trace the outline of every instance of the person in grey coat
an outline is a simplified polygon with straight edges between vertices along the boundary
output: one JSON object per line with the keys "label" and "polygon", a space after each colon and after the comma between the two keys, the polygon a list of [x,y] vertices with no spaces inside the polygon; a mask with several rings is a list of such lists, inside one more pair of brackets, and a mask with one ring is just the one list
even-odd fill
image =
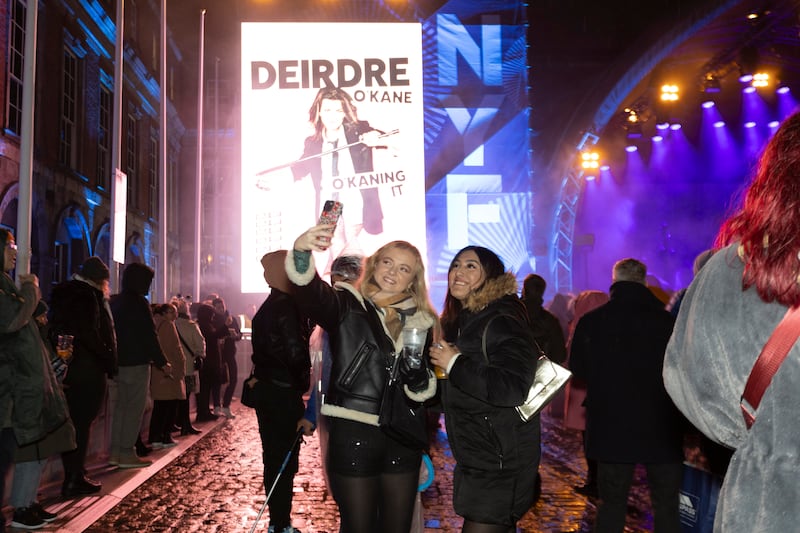
{"label": "person in grey coat", "polygon": [[714,441],[734,450],[718,499],[714,525],[715,533],[764,533],[798,531],[800,443],[796,430],[800,422],[800,346],[795,343],[769,385],[756,412],[756,422],[747,430],[740,404],[745,385],[754,363],[768,339],[789,308],[800,306],[800,210],[800,186],[800,114],[794,114],[785,120],[768,144],[760,160],[756,174],[745,195],[742,207],[723,224],[715,242],[716,252],[693,280],[682,302],[673,334],[667,349],[663,372],[666,388],[676,405],[697,428]]}

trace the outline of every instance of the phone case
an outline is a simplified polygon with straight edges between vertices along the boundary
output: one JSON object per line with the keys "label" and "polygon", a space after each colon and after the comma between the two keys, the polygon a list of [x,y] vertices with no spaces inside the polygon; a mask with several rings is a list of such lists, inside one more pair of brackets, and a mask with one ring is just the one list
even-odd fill
{"label": "phone case", "polygon": [[341,202],[332,200],[327,200],[324,205],[322,212],[319,219],[319,224],[336,224],[342,213],[343,205]]}

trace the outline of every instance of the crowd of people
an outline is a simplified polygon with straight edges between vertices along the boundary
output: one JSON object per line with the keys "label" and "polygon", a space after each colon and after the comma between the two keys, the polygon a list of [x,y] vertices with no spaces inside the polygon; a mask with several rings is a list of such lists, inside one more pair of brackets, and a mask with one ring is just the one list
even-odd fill
{"label": "crowd of people", "polygon": [[[634,258],[622,258],[612,266],[610,289],[554,298],[549,311],[543,307],[544,279],[532,273],[525,279],[520,297],[517,280],[494,251],[477,245],[458,250],[450,263],[443,312],[437,316],[428,294],[420,251],[407,241],[391,241],[366,258],[348,256],[333,261],[330,284],[318,276],[314,254],[329,250],[336,224],[317,224],[297,237],[292,250],[268,253],[261,261],[271,293],[252,319],[253,371],[245,386],[251,390],[263,448],[264,486],[269,487],[270,533],[297,533],[291,522],[292,485],[303,435],[311,436],[323,420],[326,433],[325,474],[339,509],[342,533],[407,532],[411,529],[424,442],[426,405],[439,404],[443,410],[453,457],[453,505],[466,533],[510,533],[537,498],[540,451],[539,415],[523,420],[516,411],[533,383],[541,347],[558,363],[568,366],[575,375],[558,407],[566,426],[583,432],[587,479],[576,491],[596,499],[596,533],[624,532],[628,494],[637,464],[646,469],[656,533],[680,533],[679,501],[686,435],[697,431],[726,452],[716,472],[725,476],[714,525],[715,532],[790,531],[800,498],[795,479],[798,451],[794,432],[797,364],[796,331],[785,350],[795,354],[770,374],[763,403],[743,405],[743,388],[757,355],[800,304],[800,234],[794,221],[800,201],[800,113],[786,120],[768,144],[741,208],[722,225],[713,249],[698,254],[692,285],[670,297],[661,287],[648,286],[647,265]],[[60,453],[64,468],[63,497],[99,492],[100,484],[87,477],[86,458],[92,423],[101,409],[110,377],[115,386],[110,463],[126,469],[149,465],[135,452],[147,396],[153,399],[148,442],[155,448],[174,446],[172,432],[197,433],[188,417],[188,394],[197,393],[197,421],[228,416],[237,374],[235,350],[242,331],[217,294],[196,306],[196,323],[185,299],[151,305],[146,298],[154,271],[141,263],[125,268],[120,295],[108,295],[109,268],[97,257],[89,258],[71,280],[55,287],[48,312],[35,275],[21,275],[17,286],[9,275],[17,260],[13,234],[0,228],[3,253],[0,282],[0,499],[5,488],[5,474],[15,465],[9,503],[15,508],[12,525],[32,530],[56,518],[37,502],[37,489],[47,457]],[[422,331],[423,349],[410,349],[404,330]],[[312,373],[311,344],[322,354],[321,371]],[[311,342],[314,327],[324,332]]]}
{"label": "crowd of people", "polygon": [[[98,257],[89,257],[69,280],[55,286],[47,303],[41,297],[36,275],[21,275],[17,286],[9,274],[16,266],[16,246],[12,233],[0,228],[3,273],[0,277],[0,408],[0,501],[4,495],[6,474],[13,469],[13,479],[7,503],[13,508],[12,527],[35,530],[58,518],[37,501],[42,474],[49,458],[60,454],[63,469],[62,498],[73,498],[98,493],[103,485],[88,476],[87,456],[92,443],[92,426],[111,396],[111,431],[108,464],[124,469],[147,467],[153,463],[144,457],[153,450],[175,446],[174,433],[185,435],[201,433],[190,421],[190,393],[196,392],[198,421],[234,417],[229,408],[236,382],[235,342],[242,338],[238,320],[226,311],[223,299],[214,293],[195,308],[208,323],[191,319],[189,302],[180,296],[161,304],[151,304],[147,298],[154,273],[153,268],[133,262],[123,270],[120,294],[109,294],[110,268]],[[153,401],[146,438],[142,436],[148,398]],[[205,410],[199,391],[207,390]],[[197,375],[207,360],[210,371]],[[6,519],[0,520],[0,531],[5,531]]]}

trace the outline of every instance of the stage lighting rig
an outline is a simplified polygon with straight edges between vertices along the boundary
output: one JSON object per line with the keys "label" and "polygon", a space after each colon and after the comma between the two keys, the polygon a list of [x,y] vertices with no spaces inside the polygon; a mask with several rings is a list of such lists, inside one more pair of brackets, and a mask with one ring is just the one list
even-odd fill
{"label": "stage lighting rig", "polygon": [[660,100],[663,102],[676,102],[680,97],[680,89],[678,85],[669,83],[662,85],[661,89]]}
{"label": "stage lighting rig", "polygon": [[581,168],[587,171],[593,171],[598,169],[600,165],[599,163],[600,159],[599,153],[593,150],[587,150],[580,153],[581,160]]}
{"label": "stage lighting rig", "polygon": [[701,86],[701,91],[705,93],[719,93],[721,90],[721,82],[718,76],[714,74],[709,73],[704,76]]}

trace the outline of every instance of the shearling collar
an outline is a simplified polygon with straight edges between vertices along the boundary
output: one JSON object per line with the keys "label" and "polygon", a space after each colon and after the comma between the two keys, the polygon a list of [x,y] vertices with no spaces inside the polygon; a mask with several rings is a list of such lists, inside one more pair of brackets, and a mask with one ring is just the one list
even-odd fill
{"label": "shearling collar", "polygon": [[477,290],[469,294],[464,303],[464,309],[473,312],[479,311],[491,303],[507,295],[517,295],[517,281],[512,273],[507,272],[496,278],[487,281]]}

